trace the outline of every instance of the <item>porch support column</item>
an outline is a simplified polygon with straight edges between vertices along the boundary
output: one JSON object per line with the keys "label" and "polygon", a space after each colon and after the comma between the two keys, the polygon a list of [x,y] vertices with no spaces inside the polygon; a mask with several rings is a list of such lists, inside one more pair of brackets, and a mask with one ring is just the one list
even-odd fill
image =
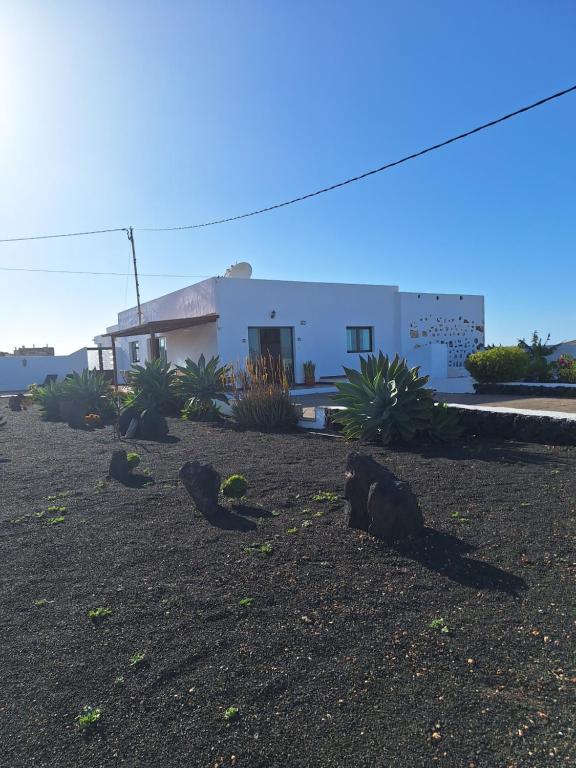
{"label": "porch support column", "polygon": [[111,336],[112,349],[113,371],[113,379],[116,395],[118,392],[118,385],[117,364],[115,338],[116,337]]}

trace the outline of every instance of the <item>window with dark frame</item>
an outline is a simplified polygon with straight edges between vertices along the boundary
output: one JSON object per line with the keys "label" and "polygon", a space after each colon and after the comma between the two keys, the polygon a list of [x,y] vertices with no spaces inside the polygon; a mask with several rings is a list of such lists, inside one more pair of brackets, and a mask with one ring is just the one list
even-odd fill
{"label": "window with dark frame", "polygon": [[347,327],[347,351],[351,353],[372,352],[373,348],[373,327]]}
{"label": "window with dark frame", "polygon": [[130,344],[130,359],[131,363],[137,363],[140,361],[139,348],[139,341],[131,341]]}

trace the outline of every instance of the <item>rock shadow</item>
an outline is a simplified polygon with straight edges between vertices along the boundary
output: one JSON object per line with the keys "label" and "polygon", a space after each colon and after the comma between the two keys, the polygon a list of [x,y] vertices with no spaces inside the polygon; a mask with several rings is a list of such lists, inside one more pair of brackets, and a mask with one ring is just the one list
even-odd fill
{"label": "rock shadow", "polygon": [[437,531],[431,528],[425,528],[422,535],[413,539],[395,543],[391,546],[398,554],[418,562],[425,567],[461,585],[479,590],[494,590],[517,596],[528,588],[524,579],[491,564],[465,556],[476,550],[475,546],[467,543],[453,535]]}
{"label": "rock shadow", "polygon": [[223,530],[232,530],[242,532],[253,531],[257,528],[256,523],[239,515],[220,505],[219,504],[217,510],[211,513],[203,513],[203,516],[210,524]]}

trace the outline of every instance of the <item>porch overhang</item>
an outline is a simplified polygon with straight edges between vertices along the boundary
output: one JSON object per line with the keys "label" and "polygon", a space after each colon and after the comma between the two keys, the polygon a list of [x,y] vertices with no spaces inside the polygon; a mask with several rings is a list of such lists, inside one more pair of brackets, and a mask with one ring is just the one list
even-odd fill
{"label": "porch overhang", "polygon": [[160,334],[215,322],[219,319],[219,314],[207,314],[200,316],[194,317],[170,319],[151,321],[127,328],[117,330],[105,335],[113,339],[124,337]]}

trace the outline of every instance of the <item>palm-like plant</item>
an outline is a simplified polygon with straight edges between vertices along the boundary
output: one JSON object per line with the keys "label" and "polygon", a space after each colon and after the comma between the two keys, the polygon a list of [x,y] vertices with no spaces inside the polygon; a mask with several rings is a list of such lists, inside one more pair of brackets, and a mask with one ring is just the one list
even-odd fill
{"label": "palm-like plant", "polygon": [[111,385],[100,371],[84,369],[80,374],[75,372],[64,380],[61,386],[62,398],[88,413],[96,413],[101,415],[111,409]]}
{"label": "palm-like plant", "polygon": [[37,386],[30,390],[33,402],[39,405],[44,419],[57,421],[61,418],[60,410],[60,406],[63,396],[63,391],[64,383],[61,381],[50,381],[43,386]]}
{"label": "palm-like plant", "polygon": [[169,363],[159,358],[146,361],[144,366],[134,364],[131,371],[127,375],[128,383],[133,390],[125,397],[125,405],[141,411],[151,408],[162,411],[173,407],[175,400],[175,393],[176,372]]}
{"label": "palm-like plant", "polygon": [[347,408],[337,419],[343,426],[344,435],[349,438],[367,440],[380,439],[384,445],[397,438],[407,440],[413,438],[416,432],[425,430],[430,426],[433,401],[433,391],[426,388],[429,376],[419,376],[419,367],[409,368],[407,362],[396,355],[392,361],[380,351],[379,356],[370,355],[366,358],[360,357],[360,371],[344,367],[348,381],[336,384],[339,391],[332,399]]}
{"label": "palm-like plant", "polygon": [[224,391],[226,384],[226,376],[229,370],[228,366],[219,366],[219,356],[213,356],[207,363],[205,357],[202,353],[197,363],[187,358],[184,366],[176,366],[179,374],[176,385],[177,392],[186,400],[184,412],[190,414],[194,414],[196,418],[212,417],[219,412],[213,401],[228,403],[228,397]]}

